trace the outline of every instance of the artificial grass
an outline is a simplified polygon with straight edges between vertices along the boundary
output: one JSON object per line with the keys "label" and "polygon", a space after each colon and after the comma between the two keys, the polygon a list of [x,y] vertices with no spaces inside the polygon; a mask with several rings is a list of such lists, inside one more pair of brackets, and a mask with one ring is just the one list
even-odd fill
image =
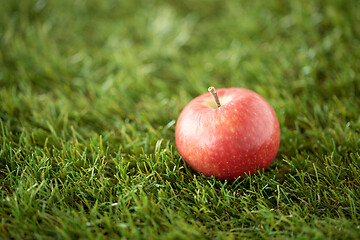
{"label": "artificial grass", "polygon": [[[336,0],[320,1],[172,1],[69,1],[2,1],[0,11],[0,224],[0,239],[96,239],[113,238],[136,239],[237,239],[241,238],[360,239],[360,98],[360,2]],[[207,90],[210,85],[217,87],[244,87],[254,90],[266,98],[274,108],[281,124],[281,143],[277,158],[266,171],[232,182],[221,182],[194,172],[183,161],[176,150],[174,132],[176,120],[183,107],[193,98]]]}

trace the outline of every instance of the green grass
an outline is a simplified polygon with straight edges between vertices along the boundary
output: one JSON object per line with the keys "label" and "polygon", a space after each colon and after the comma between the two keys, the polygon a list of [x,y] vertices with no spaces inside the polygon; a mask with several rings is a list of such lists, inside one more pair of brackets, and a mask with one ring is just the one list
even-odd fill
{"label": "green grass", "polygon": [[[0,239],[96,239],[113,238],[136,239],[239,239],[243,238],[264,239],[360,239],[360,1],[299,1],[187,1],[97,1],[93,0],[25,1],[2,1],[0,13]],[[210,85],[217,87],[244,87],[254,90],[266,98],[276,110],[281,126],[281,143],[277,157],[267,171],[232,182],[221,182],[194,172],[184,163],[176,149],[174,134],[176,120],[183,107],[193,98],[205,92]]]}

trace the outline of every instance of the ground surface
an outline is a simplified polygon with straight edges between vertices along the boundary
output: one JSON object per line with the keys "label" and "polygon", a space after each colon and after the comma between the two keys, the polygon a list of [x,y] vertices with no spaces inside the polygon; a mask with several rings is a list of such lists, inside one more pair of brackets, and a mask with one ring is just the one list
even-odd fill
{"label": "ground surface", "polygon": [[[33,239],[119,238],[130,239],[233,239],[237,238],[360,239],[360,229],[360,1],[217,1],[213,0],[197,1],[91,1],[79,0],[39,1],[1,1],[0,13],[0,238]],[[281,144],[277,157],[269,169],[257,175],[230,183],[217,181],[193,172],[181,159],[176,149],[174,138],[175,121],[183,107],[194,97],[205,92],[210,85],[217,87],[245,87],[258,92],[273,105],[281,125]]]}

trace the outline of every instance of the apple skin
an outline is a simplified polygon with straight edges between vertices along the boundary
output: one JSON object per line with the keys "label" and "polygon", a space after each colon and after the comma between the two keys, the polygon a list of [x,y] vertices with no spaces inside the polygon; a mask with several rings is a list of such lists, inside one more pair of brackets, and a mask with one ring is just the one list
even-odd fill
{"label": "apple skin", "polygon": [[272,162],[276,156],[280,142],[280,128],[278,119],[275,112],[268,102],[258,94],[250,90],[242,88],[225,88],[223,89],[218,89],[217,92],[221,105],[220,109],[216,107],[215,102],[211,94],[207,93],[197,97],[190,102],[182,111],[176,123],[175,136],[176,145],[181,156],[192,169],[207,176],[213,176],[220,180],[234,180],[240,176],[243,177],[247,174],[253,174],[259,169],[266,169]]}

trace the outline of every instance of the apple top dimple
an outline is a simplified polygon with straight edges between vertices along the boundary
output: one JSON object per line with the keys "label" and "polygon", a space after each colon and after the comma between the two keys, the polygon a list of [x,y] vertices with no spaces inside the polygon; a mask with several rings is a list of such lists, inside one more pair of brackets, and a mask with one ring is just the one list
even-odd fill
{"label": "apple top dimple", "polygon": [[[212,96],[206,96],[206,98],[201,101],[201,104],[207,107],[212,109],[216,109],[218,108],[215,101],[210,97]],[[232,99],[234,97],[230,96],[219,96],[219,99],[221,106],[220,108],[225,105],[229,103]]]}

